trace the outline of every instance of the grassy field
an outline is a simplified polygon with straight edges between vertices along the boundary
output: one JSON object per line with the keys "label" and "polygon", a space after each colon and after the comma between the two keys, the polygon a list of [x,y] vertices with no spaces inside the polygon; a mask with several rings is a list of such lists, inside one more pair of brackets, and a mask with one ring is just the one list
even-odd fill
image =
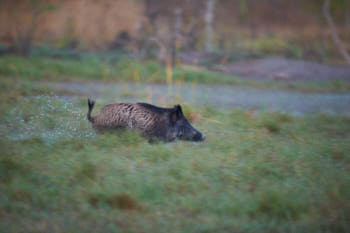
{"label": "grassy field", "polygon": [[[155,83],[166,83],[166,72],[164,66],[153,60],[142,60],[125,56],[107,55],[101,57],[97,54],[83,56],[80,58],[54,58],[51,56],[34,56],[30,59],[13,56],[4,56],[0,57],[0,77],[8,79],[14,79],[34,81],[49,81],[53,82],[72,81],[90,81],[113,82],[132,82]],[[243,86],[261,88],[294,90],[305,92],[346,92],[350,91],[350,83],[342,81],[298,81],[288,82],[281,80],[260,80],[248,79],[224,74],[193,66],[179,66],[172,69],[172,81],[177,82],[217,84]]]}
{"label": "grassy field", "polygon": [[[207,140],[200,144],[185,142],[150,145],[142,138],[131,132],[122,132],[97,136],[85,119],[87,106],[85,97],[79,97],[73,102],[56,95],[33,80],[42,80],[48,78],[55,80],[71,80],[70,74],[78,77],[95,78],[97,67],[92,67],[98,63],[83,63],[83,68],[77,69],[78,61],[57,61],[50,59],[34,59],[30,61],[13,57],[0,59],[1,68],[0,139],[0,232],[299,232],[349,232],[350,206],[350,117],[319,115],[299,117],[274,113],[259,114],[255,112],[233,109],[221,110],[210,107],[185,106],[185,114],[189,115],[195,127],[207,135]],[[192,117],[191,112],[216,121],[202,120],[198,117]],[[95,111],[100,109],[105,103],[98,102]]]}

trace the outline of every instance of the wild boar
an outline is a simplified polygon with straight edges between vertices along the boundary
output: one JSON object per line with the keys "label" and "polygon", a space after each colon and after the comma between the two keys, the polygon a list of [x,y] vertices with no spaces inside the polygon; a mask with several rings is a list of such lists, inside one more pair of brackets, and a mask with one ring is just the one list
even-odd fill
{"label": "wild boar", "polygon": [[95,116],[90,116],[95,103],[93,100],[88,99],[88,108],[87,118],[91,123],[94,129],[99,131],[124,128],[127,128],[135,130],[139,132],[151,142],[158,140],[166,142],[170,142],[177,139],[193,141],[201,141],[205,140],[206,136],[194,128],[185,117],[183,113],[180,105],[176,105],[172,108],[163,108],[145,103],[116,103],[107,105],[101,109],[99,115]]}

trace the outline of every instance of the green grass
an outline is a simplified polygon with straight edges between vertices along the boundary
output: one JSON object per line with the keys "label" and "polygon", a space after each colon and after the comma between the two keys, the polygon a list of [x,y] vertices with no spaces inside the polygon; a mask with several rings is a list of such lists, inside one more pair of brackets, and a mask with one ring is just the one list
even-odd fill
{"label": "green grass", "polygon": [[[194,125],[207,135],[207,140],[199,144],[185,142],[149,144],[138,135],[128,131],[111,134],[96,135],[85,119],[87,106],[83,98],[72,104],[58,97],[46,95],[49,91],[38,87],[32,89],[29,80],[27,85],[18,85],[15,97],[6,98],[12,91],[4,91],[0,105],[0,232],[349,232],[350,204],[350,176],[349,172],[350,158],[350,118],[322,115],[298,117],[275,113],[259,114],[233,109],[224,111],[209,107],[198,108],[187,106],[184,113],[194,112],[223,123],[219,124],[204,120],[197,120]],[[40,92],[45,95],[33,98],[21,96]],[[102,104],[98,103],[96,109],[102,108]]]}
{"label": "green grass", "polygon": [[[25,78],[31,80],[40,81],[44,80],[49,81],[68,81],[72,80],[77,81],[120,81],[143,82],[154,82],[165,83],[166,79],[165,69],[161,64],[151,60],[147,61],[134,60],[125,58],[119,59],[115,61],[103,62],[99,59],[95,58],[82,58],[81,60],[71,59],[57,59],[41,57],[34,57],[30,59],[19,57],[0,57],[0,76],[18,78]],[[243,80],[230,76],[204,70],[195,70],[180,68],[175,68],[173,77],[174,81],[179,81],[203,83],[240,84]]]}
{"label": "green grass", "polygon": [[[0,57],[0,75],[1,79],[9,79],[7,78],[22,80],[59,82],[62,81],[76,81],[133,82],[166,83],[166,75],[164,67],[158,62],[151,60],[144,60],[127,58],[127,56],[104,60],[100,57],[91,55],[89,56],[84,56],[79,59],[58,59],[40,56],[34,56],[30,59],[21,57],[11,56],[4,56]],[[299,82],[289,82],[274,80],[258,80],[246,79],[194,67],[180,67],[173,69],[173,82],[182,82],[229,85],[247,86],[259,88],[284,89],[301,91],[306,92],[348,92],[350,89],[350,83],[339,81],[321,81]]]}

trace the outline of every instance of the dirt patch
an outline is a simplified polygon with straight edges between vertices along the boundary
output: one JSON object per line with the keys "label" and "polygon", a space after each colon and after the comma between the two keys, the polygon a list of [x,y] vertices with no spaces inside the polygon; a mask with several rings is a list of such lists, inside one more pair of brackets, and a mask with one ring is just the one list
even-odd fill
{"label": "dirt patch", "polygon": [[293,81],[343,81],[350,82],[350,66],[334,66],[316,63],[317,62],[304,61],[275,57],[273,58],[269,58],[253,59],[241,61],[237,61],[230,63],[215,66],[216,69],[227,74],[233,74],[242,77],[257,79],[265,79]]}

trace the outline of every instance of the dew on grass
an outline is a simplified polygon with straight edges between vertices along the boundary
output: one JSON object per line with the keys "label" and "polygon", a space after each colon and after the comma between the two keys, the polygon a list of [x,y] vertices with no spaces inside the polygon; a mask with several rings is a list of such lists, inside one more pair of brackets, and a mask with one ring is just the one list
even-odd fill
{"label": "dew on grass", "polygon": [[12,140],[24,140],[32,138],[38,138],[47,143],[54,143],[61,140],[65,140],[81,138],[81,139],[94,137],[95,133],[89,124],[86,119],[86,112],[83,112],[77,104],[65,98],[56,96],[43,96],[28,97],[24,98],[13,107],[5,118],[5,123],[0,125],[0,135],[4,136]]}

